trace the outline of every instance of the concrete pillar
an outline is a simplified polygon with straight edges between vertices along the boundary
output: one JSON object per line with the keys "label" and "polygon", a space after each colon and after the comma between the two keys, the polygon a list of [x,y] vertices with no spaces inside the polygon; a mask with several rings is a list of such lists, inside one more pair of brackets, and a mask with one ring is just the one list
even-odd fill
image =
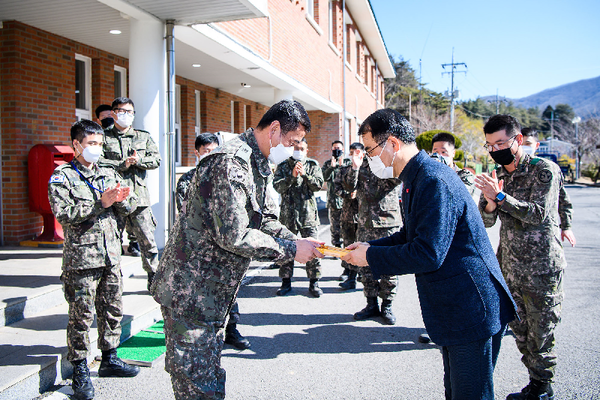
{"label": "concrete pillar", "polygon": [[153,212],[157,222],[155,237],[159,249],[163,249],[166,243],[169,191],[167,172],[167,142],[168,138],[166,134],[166,66],[165,23],[151,19],[142,20],[131,18],[130,23],[131,30],[129,52],[129,96],[135,104],[136,115],[133,127],[148,131],[159,148],[162,160],[159,168],[148,172],[147,180]]}

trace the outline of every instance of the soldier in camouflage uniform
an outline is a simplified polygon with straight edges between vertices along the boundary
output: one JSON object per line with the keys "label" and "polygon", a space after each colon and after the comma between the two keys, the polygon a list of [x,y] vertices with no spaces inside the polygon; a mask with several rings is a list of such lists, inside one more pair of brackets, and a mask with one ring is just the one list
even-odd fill
{"label": "soldier in camouflage uniform", "polygon": [[112,116],[115,122],[113,127],[104,131],[105,139],[102,156],[98,165],[112,167],[122,175],[126,186],[132,188],[138,199],[138,206],[136,210],[120,221],[120,231],[128,222],[140,246],[143,268],[148,274],[148,288],[150,285],[158,264],[158,250],[154,236],[156,221],[152,213],[149,192],[147,188],[146,171],[158,168],[161,160],[158,148],[147,131],[134,129],[131,125],[134,118],[134,105],[132,100],[121,96],[112,102]]}
{"label": "soldier in camouflage uniform", "polygon": [[[230,311],[228,321],[225,332],[225,343],[229,344],[241,350],[247,349],[251,347],[249,340],[240,334],[237,328],[240,318],[239,306],[236,300]],[[218,145],[218,138],[215,134],[209,133],[202,133],[196,137],[195,144],[195,154],[199,161],[212,152]],[[196,171],[195,167],[181,176],[177,184],[176,197],[178,213],[181,213],[184,201],[187,197],[188,190],[191,184]]]}
{"label": "soldier in camouflage uniform", "polygon": [[[300,234],[303,238],[310,237],[318,240],[318,228],[320,224],[316,200],[314,193],[320,190],[324,182],[321,168],[316,160],[306,158],[307,152],[307,142],[304,138],[295,148],[293,156],[278,165],[274,175],[273,186],[276,191],[281,194],[280,222],[295,234]],[[309,292],[315,297],[320,297],[323,293],[318,284],[318,280],[321,276],[321,268],[319,259],[315,259],[306,264],[306,274],[310,281]],[[294,263],[293,260],[280,265],[279,275],[282,279],[282,285],[276,294],[282,296],[288,294],[291,290],[291,279],[293,275]]]}
{"label": "soldier in camouflage uniform", "polygon": [[[381,179],[375,176],[367,163],[363,163],[362,155],[355,155],[351,158],[352,165],[341,178],[343,188],[349,192],[356,191],[356,197],[358,201],[358,225],[357,238],[360,243],[389,236],[399,230],[402,224],[401,219],[399,200],[400,194],[400,181],[395,179]],[[392,302],[396,294],[397,276],[382,275],[380,280],[376,280],[368,269],[363,269],[361,281],[364,287],[363,291],[367,301],[367,307],[354,314],[354,319],[362,320],[380,315],[385,323],[391,325],[395,324],[396,318],[392,311]],[[382,297],[382,304],[379,310],[377,296]]]}
{"label": "soldier in camouflage uniform", "polygon": [[[195,155],[199,161],[200,160],[212,152],[218,145],[218,137],[211,133],[202,133],[195,138]],[[183,202],[187,195],[188,190],[195,172],[195,167],[181,176],[177,183],[176,194],[176,203],[178,212],[181,212]]]}
{"label": "soldier in camouflage uniform", "polygon": [[128,214],[136,207],[136,198],[128,187],[120,187],[121,179],[113,169],[100,167],[96,163],[102,150],[103,131],[100,125],[90,120],[80,120],[71,127],[72,144],[76,155],[75,159],[56,168],[51,177],[48,187],[48,196],[54,215],[62,226],[65,234],[61,280],[63,282],[65,297],[69,305],[69,319],[67,331],[68,360],[74,365],[73,386],[74,397],[78,399],[92,399],[94,392],[87,365],[87,357],[90,351],[89,331],[94,319],[94,304],[96,309],[99,340],[98,348],[102,350],[102,360],[99,371],[99,376],[136,376],[140,368],[125,364],[116,355],[116,349],[120,343],[121,327],[120,322],[123,314],[122,299],[122,274],[120,268],[121,249],[115,213]]}
{"label": "soldier in camouflage uniform", "polygon": [[473,196],[475,190],[474,179],[474,175],[470,170],[460,168],[454,163],[455,151],[455,138],[450,132],[441,132],[432,137],[432,157],[435,153],[440,156],[445,164],[451,167],[458,175],[465,185],[468,190],[470,195]]}
{"label": "soldier in camouflage uniform", "polygon": [[276,164],[287,159],[291,153],[291,146],[300,141],[311,128],[309,117],[300,103],[286,100],[276,104],[263,116],[256,129],[250,129],[236,138],[225,143],[199,162],[193,184],[172,229],[151,289],[153,297],[160,304],[165,323],[166,349],[165,369],[170,373],[176,399],[223,399],[225,395],[225,372],[220,363],[226,320],[251,260],[286,262],[294,259],[303,263],[322,256],[316,249],[321,243],[310,239],[299,239],[279,222],[274,212],[276,206],[267,189],[273,176],[267,159]]}
{"label": "soldier in camouflage uniform", "polygon": [[563,297],[563,272],[566,262],[560,239],[558,204],[560,188],[563,179],[559,166],[552,162],[541,158],[533,158],[523,152],[521,145],[523,140],[520,124],[514,117],[507,115],[497,115],[490,118],[484,127],[488,151],[495,162],[501,166],[490,175],[478,175],[474,183],[483,192],[478,205],[486,228],[493,226],[498,217],[501,221],[500,240],[497,255],[503,274],[517,305],[520,320],[514,320],[510,326],[516,338],[517,347],[523,355],[522,361],[529,370],[530,382],[521,392],[509,395],[507,399],[554,399],[551,383],[555,372],[556,360],[554,330],[559,322]]}
{"label": "soldier in camouflage uniform", "polygon": [[[344,246],[348,246],[357,241],[358,221],[358,201],[356,196],[357,190],[351,192],[344,189],[342,183],[342,177],[345,176],[352,167],[352,161],[350,160],[350,164],[341,167],[337,175],[334,183],[337,196],[341,197],[343,201],[341,216],[341,229]],[[342,261],[342,266],[346,274],[347,278],[339,284],[342,290],[350,290],[356,288],[356,284],[357,276],[361,268],[349,264],[345,261]],[[364,145],[358,142],[350,144],[350,156],[364,157]]]}

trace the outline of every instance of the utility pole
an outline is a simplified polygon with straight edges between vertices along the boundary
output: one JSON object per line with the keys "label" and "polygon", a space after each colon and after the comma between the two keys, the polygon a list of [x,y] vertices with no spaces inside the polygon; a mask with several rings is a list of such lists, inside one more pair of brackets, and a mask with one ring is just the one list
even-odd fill
{"label": "utility pole", "polygon": [[[450,102],[451,107],[450,111],[451,115],[450,130],[453,134],[454,124],[454,100],[456,96],[454,89],[454,73],[465,73],[466,76],[467,69],[467,65],[464,63],[454,63],[454,49],[453,47],[452,54],[452,63],[448,64],[441,64],[444,69],[448,66],[451,67],[449,72],[442,72],[442,76],[445,74],[451,74],[451,87],[450,98],[451,104]],[[455,70],[460,66],[464,66],[466,70],[462,71]]]}

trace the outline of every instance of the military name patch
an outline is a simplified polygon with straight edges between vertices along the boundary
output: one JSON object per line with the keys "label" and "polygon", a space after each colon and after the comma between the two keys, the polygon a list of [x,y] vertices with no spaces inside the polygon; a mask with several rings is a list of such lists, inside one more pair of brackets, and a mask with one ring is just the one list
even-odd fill
{"label": "military name patch", "polygon": [[60,175],[52,175],[50,179],[50,183],[63,183],[64,181],[64,176]]}
{"label": "military name patch", "polygon": [[552,173],[551,171],[547,169],[542,169],[544,170],[539,171],[537,176],[539,181],[543,183],[549,183],[552,179]]}

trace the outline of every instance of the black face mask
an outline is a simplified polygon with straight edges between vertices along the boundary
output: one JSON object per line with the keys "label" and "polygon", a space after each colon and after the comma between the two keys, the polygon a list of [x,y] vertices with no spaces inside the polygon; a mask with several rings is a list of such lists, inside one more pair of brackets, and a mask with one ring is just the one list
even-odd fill
{"label": "black face mask", "polygon": [[333,157],[338,158],[342,156],[343,154],[343,150],[339,149],[335,149],[331,151],[333,152],[332,153]]}
{"label": "black face mask", "polygon": [[489,153],[493,160],[498,164],[504,166],[511,164],[515,159],[515,155],[511,152],[511,148],[506,148],[508,149],[503,149],[492,152]]}
{"label": "black face mask", "polygon": [[102,119],[101,122],[102,127],[105,129],[111,126],[112,125],[114,125],[114,120],[112,117],[109,117]]}

